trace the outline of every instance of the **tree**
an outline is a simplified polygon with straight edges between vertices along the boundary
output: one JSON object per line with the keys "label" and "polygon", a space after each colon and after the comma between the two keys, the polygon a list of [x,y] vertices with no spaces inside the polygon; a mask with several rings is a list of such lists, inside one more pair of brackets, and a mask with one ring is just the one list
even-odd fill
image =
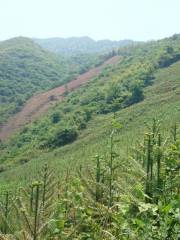
{"label": "tree", "polygon": [[55,134],[52,138],[48,140],[48,146],[53,147],[57,147],[65,145],[72,142],[77,139],[78,134],[76,130],[77,129],[72,128],[68,128],[68,127],[64,129],[61,129],[55,133]]}

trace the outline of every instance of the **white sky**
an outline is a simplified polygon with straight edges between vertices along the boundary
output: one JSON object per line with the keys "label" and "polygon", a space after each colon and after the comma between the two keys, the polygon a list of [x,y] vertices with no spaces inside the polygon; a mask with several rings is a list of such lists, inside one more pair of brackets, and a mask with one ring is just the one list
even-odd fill
{"label": "white sky", "polygon": [[41,38],[56,37],[89,36],[95,39],[101,39],[108,38],[114,40],[126,39],[141,40],[159,39],[176,33],[180,33],[180,0],[0,0],[0,40],[18,36],[37,37]]}

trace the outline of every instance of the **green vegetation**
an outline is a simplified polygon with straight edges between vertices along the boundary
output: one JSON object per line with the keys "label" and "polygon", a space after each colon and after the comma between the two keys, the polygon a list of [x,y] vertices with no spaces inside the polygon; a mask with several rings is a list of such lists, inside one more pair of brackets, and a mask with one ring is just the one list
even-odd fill
{"label": "green vegetation", "polygon": [[[19,135],[13,137],[7,147],[2,147],[1,162],[5,162],[7,165],[7,159],[11,156],[17,156],[27,149],[39,149],[54,148],[74,141],[83,131],[87,126],[88,122],[97,115],[102,114],[114,113],[126,108],[143,100],[144,98],[144,92],[147,87],[156,83],[155,76],[162,68],[162,59],[164,59],[164,64],[167,65],[174,62],[178,62],[179,51],[179,44],[180,40],[178,37],[175,41],[172,37],[171,39],[166,39],[156,43],[150,43],[137,47],[128,48],[129,53],[124,56],[118,64],[114,66],[109,66],[105,68],[99,76],[80,89],[69,93],[60,104],[57,104],[47,115],[23,129]],[[126,49],[122,49],[120,54],[125,55]],[[178,77],[178,71],[175,67],[175,73]],[[166,52],[171,47],[173,50]],[[177,85],[179,79],[175,80]]]}
{"label": "green vegetation", "polygon": [[63,101],[55,106],[45,115],[38,120],[24,127],[21,132],[13,136],[9,142],[1,144],[0,170],[1,210],[0,228],[4,239],[106,239],[133,239],[158,239],[178,239],[178,224],[179,212],[178,203],[179,187],[178,183],[180,154],[179,133],[180,111],[180,63],[179,59],[180,47],[180,38],[178,34],[171,38],[127,48],[120,49],[121,60],[117,65],[106,67],[100,75],[86,85],[75,91],[67,93]]}
{"label": "green vegetation", "polygon": [[19,111],[26,100],[36,93],[44,91],[63,84],[75,78],[80,73],[87,71],[89,68],[101,63],[105,60],[104,56],[99,57],[95,55],[88,56],[77,56],[72,58],[72,59],[54,55],[54,54],[42,49],[41,47],[28,38],[19,37],[5,41],[0,43],[0,124],[4,122],[10,115]]}
{"label": "green vegetation", "polygon": [[67,78],[72,77],[66,70],[68,65],[61,60],[61,61],[53,55],[42,49],[37,45],[33,43],[30,39],[22,38],[17,38],[6,41],[0,43],[0,105],[1,103],[0,112],[0,123],[4,122],[10,114],[17,112],[28,98],[39,91],[46,90],[63,83],[63,82],[67,81]]}
{"label": "green vegetation", "polygon": [[63,177],[58,175],[57,171],[50,169],[46,164],[31,185],[29,182],[29,187],[21,187],[14,198],[14,192],[5,191],[1,198],[0,221],[1,239],[31,239],[35,240],[39,239],[92,239],[96,240],[101,239],[109,240],[114,239],[155,239],[159,240],[164,239],[178,239],[179,210],[178,205],[179,183],[178,185],[179,169],[180,144],[176,125],[174,125],[168,137],[168,141],[162,136],[159,122],[154,119],[152,126],[149,126],[149,131],[124,162],[121,157],[117,152],[117,146],[122,127],[116,119],[113,119],[111,126],[111,133],[109,143],[109,151],[106,157],[97,154],[94,162],[87,169],[87,165],[80,165],[79,168],[68,167]]}

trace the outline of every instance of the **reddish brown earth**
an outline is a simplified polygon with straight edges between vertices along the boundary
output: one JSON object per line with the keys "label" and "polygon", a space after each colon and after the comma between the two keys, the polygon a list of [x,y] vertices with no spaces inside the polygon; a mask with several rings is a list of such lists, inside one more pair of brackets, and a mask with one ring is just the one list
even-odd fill
{"label": "reddish brown earth", "polygon": [[22,110],[9,119],[1,128],[0,131],[0,139],[3,141],[9,138],[11,134],[15,132],[21,128],[21,127],[30,122],[31,122],[36,119],[42,114],[45,112],[58,101],[62,100],[63,96],[63,95],[67,89],[72,90],[77,88],[86,83],[99,74],[103,68],[104,67],[110,64],[111,65],[115,64],[120,60],[119,56],[116,56],[112,58],[103,63],[101,66],[94,68],[83,74],[78,76],[75,80],[73,80],[67,84],[53,89],[35,96],[29,99],[23,107]]}

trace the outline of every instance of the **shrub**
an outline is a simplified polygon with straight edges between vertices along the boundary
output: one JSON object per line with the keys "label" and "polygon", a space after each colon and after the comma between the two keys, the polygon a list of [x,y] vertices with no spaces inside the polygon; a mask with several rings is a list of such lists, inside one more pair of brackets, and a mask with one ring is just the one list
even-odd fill
{"label": "shrub", "polygon": [[60,120],[60,114],[58,112],[54,112],[56,113],[53,113],[51,117],[52,123],[54,123],[54,124],[59,122]]}
{"label": "shrub", "polygon": [[68,128],[68,127],[64,129],[62,129],[56,132],[54,136],[48,141],[48,146],[51,147],[57,147],[65,145],[72,142],[77,139],[78,134],[76,130],[77,129],[72,128]]}
{"label": "shrub", "polygon": [[132,95],[130,97],[128,102],[130,103],[128,104],[132,104],[137,103],[143,100],[144,98],[142,86],[139,84],[135,84],[132,89]]}
{"label": "shrub", "polygon": [[92,113],[87,107],[85,110],[84,108],[85,116],[85,121],[88,122],[92,117]]}
{"label": "shrub", "polygon": [[[180,55],[179,53],[175,54],[177,53],[173,54],[169,54],[167,51],[166,54],[161,55],[158,62],[159,67],[162,68],[167,67],[176,62],[180,60]],[[168,51],[170,51],[169,49]]]}
{"label": "shrub", "polygon": [[81,130],[86,128],[86,123],[84,121],[80,121],[78,124],[78,130]]}

